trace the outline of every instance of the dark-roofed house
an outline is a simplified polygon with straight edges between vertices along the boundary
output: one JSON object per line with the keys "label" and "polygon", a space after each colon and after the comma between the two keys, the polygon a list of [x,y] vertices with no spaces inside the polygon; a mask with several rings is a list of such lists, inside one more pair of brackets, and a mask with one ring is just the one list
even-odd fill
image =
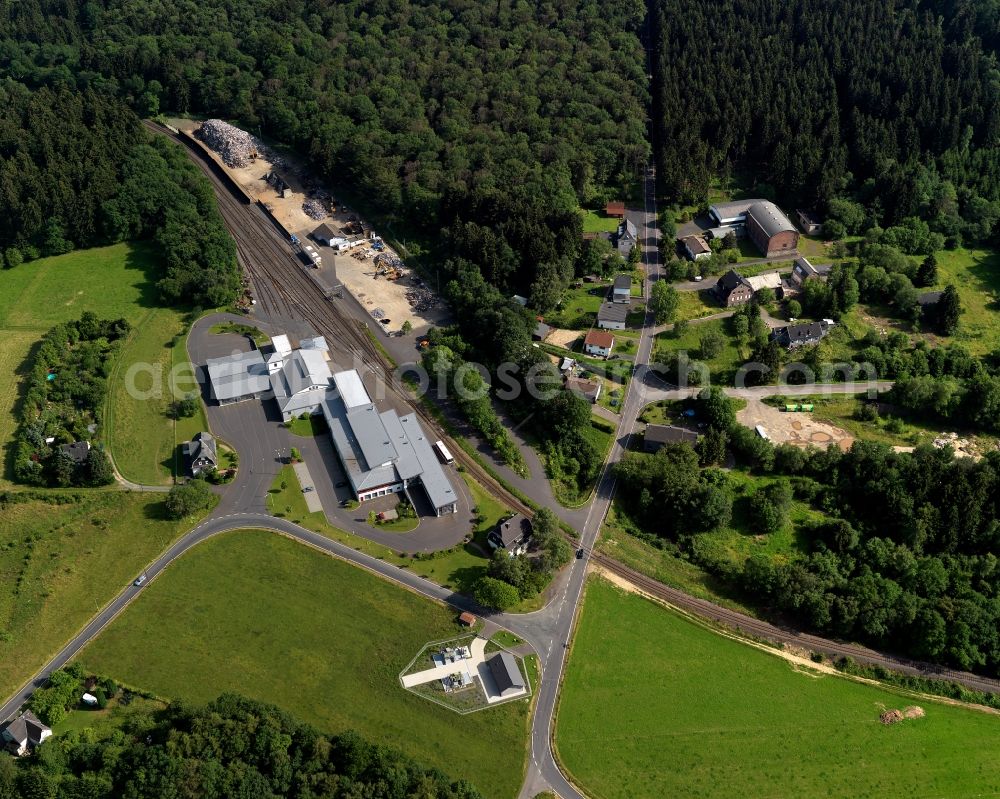
{"label": "dark-roofed house", "polygon": [[191,440],[183,443],[182,449],[188,464],[191,474],[196,477],[206,470],[214,470],[218,467],[217,444],[215,438],[209,432],[199,432],[193,436]]}
{"label": "dark-roofed house", "polygon": [[631,289],[632,279],[630,275],[624,274],[619,274],[615,279],[612,288],[612,301],[616,303],[631,303]]}
{"label": "dark-roofed house", "polygon": [[51,736],[51,729],[37,718],[29,709],[14,718],[3,730],[2,738],[6,745],[15,755],[20,756],[27,754],[31,748],[38,745]]}
{"label": "dark-roofed house", "polygon": [[311,233],[312,238],[321,244],[331,246],[334,241],[342,238],[339,234],[332,229],[329,224],[323,223]]}
{"label": "dark-roofed house", "polygon": [[917,299],[918,303],[921,307],[926,308],[937,304],[943,295],[943,291],[933,291],[929,292],[925,292],[920,294]]}
{"label": "dark-roofed house", "polygon": [[532,333],[532,339],[540,341],[544,341],[551,332],[552,328],[550,326],[539,320],[536,325]]}
{"label": "dark-roofed house", "polygon": [[797,209],[796,213],[798,217],[801,230],[808,235],[813,235],[819,233],[822,228],[822,222],[814,213],[808,210],[801,209]]}
{"label": "dark-roofed house", "polygon": [[614,345],[614,337],[612,334],[602,330],[592,330],[587,333],[584,342],[584,352],[588,354],[606,358],[610,356]]}
{"label": "dark-roofed house", "polygon": [[626,326],[626,321],[629,310],[629,306],[625,304],[612,302],[604,302],[600,307],[597,314],[597,327],[604,329],[612,329],[623,330]]}
{"label": "dark-roofed house", "polygon": [[805,257],[799,257],[794,262],[791,279],[794,286],[802,287],[808,279],[822,279],[820,273],[814,265]]}
{"label": "dark-roofed house", "polygon": [[488,536],[488,543],[494,550],[503,549],[507,551],[510,557],[527,552],[532,530],[531,521],[521,514],[514,514],[500,521]]}
{"label": "dark-roofed house", "polygon": [[829,323],[822,321],[807,323],[800,323],[776,329],[770,334],[780,345],[789,349],[794,349],[801,346],[816,344],[824,338],[829,329]]}
{"label": "dark-roofed house", "polygon": [[687,256],[690,260],[695,261],[702,259],[709,258],[712,253],[711,248],[701,236],[692,235],[684,237],[681,241]]}
{"label": "dark-roofed house", "polygon": [[602,386],[600,381],[589,380],[576,377],[568,377],[565,382],[565,388],[578,394],[593,404],[597,402],[601,394]]}
{"label": "dark-roofed house", "polygon": [[650,424],[646,428],[644,436],[644,448],[646,452],[655,453],[667,443],[687,443],[693,445],[697,442],[698,436],[696,432],[675,426]]}
{"label": "dark-roofed house", "polygon": [[630,220],[624,218],[619,225],[616,235],[615,245],[617,250],[623,257],[627,257],[632,250],[638,243],[638,233],[636,225]]}
{"label": "dark-roofed house", "polygon": [[518,666],[516,658],[510,653],[506,651],[502,651],[495,654],[486,661],[496,685],[498,692],[501,697],[517,696],[526,692],[525,682]]}
{"label": "dark-roofed house", "polygon": [[732,307],[746,303],[752,299],[754,291],[750,284],[740,275],[732,269],[721,277],[720,277],[712,291],[720,303],[726,307]]}
{"label": "dark-roofed house", "polygon": [[625,206],[623,201],[611,201],[606,204],[605,213],[607,216],[617,218],[623,218],[625,214]]}
{"label": "dark-roofed house", "polygon": [[84,464],[87,460],[91,446],[88,441],[76,441],[69,444],[64,444],[60,446],[60,452],[68,456],[76,464]]}

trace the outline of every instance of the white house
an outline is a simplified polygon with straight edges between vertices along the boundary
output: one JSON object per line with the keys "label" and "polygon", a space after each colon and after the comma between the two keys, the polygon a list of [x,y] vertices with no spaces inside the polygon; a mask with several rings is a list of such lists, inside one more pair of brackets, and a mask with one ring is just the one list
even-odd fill
{"label": "white house", "polygon": [[691,261],[695,261],[711,257],[712,252],[711,248],[701,236],[696,236],[692,235],[686,237],[681,240],[686,254]]}
{"label": "white house", "polygon": [[615,278],[612,290],[612,301],[616,303],[631,303],[631,277],[626,274],[620,274]]}
{"label": "white house", "polygon": [[626,320],[629,310],[629,306],[621,303],[611,302],[604,302],[600,307],[597,316],[597,327],[604,329],[624,330],[626,326]]}
{"label": "white house", "polygon": [[2,739],[17,756],[27,755],[31,748],[38,745],[51,736],[51,729],[40,721],[30,710],[26,710],[7,725],[2,732]]}
{"label": "white house", "polygon": [[614,338],[612,334],[601,330],[591,330],[585,338],[584,345],[584,351],[588,354],[606,358],[610,356],[614,345]]}

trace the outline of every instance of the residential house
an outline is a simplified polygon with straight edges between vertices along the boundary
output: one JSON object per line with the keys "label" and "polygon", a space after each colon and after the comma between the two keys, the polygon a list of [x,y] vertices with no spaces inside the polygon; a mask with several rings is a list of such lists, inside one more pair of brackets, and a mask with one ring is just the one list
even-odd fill
{"label": "residential house", "polygon": [[77,465],[86,464],[91,446],[89,441],[76,441],[74,442],[60,445],[59,449],[61,453],[66,455]]}
{"label": "residential house", "polygon": [[526,685],[515,658],[512,654],[506,651],[501,651],[490,657],[487,663],[498,692],[501,697],[517,696],[526,692]]}
{"label": "residential house", "polygon": [[786,349],[793,349],[803,346],[815,344],[824,338],[832,324],[826,320],[820,321],[795,324],[773,330],[770,336]]}
{"label": "residential house", "polygon": [[587,333],[584,342],[584,352],[591,355],[605,358],[610,357],[614,344],[614,339],[613,335],[607,332],[599,330],[592,330]]}
{"label": "residential house", "polygon": [[550,335],[552,328],[540,320],[539,319],[532,333],[532,340],[543,341]]}
{"label": "residential house", "polygon": [[611,201],[606,204],[605,212],[606,216],[623,219],[625,215],[625,206],[623,201]]}
{"label": "residential house", "polygon": [[693,431],[670,425],[649,424],[646,428],[644,435],[644,448],[646,452],[655,453],[667,443],[687,443],[693,445],[697,442],[698,434]]}
{"label": "residential house", "polygon": [[689,260],[694,261],[709,258],[712,254],[712,250],[705,240],[700,236],[691,235],[685,237],[681,240],[685,253]]}
{"label": "residential house", "polygon": [[822,222],[812,211],[801,209],[797,209],[796,213],[799,221],[799,226],[803,233],[810,235],[815,235],[821,232],[822,228]]}
{"label": "residential house", "polygon": [[626,321],[630,306],[625,304],[613,302],[604,302],[600,307],[597,314],[597,328],[623,330],[626,328]]}
{"label": "residential house", "polygon": [[37,718],[30,710],[26,710],[13,719],[3,730],[0,736],[10,750],[17,756],[28,754],[33,747],[37,746],[52,735],[51,729]]}
{"label": "residential house", "polygon": [[752,299],[754,291],[744,278],[732,269],[719,279],[711,291],[722,305],[726,307],[734,307],[748,302]]}
{"label": "residential house", "polygon": [[500,521],[488,535],[487,540],[491,548],[495,550],[500,549],[505,549],[510,557],[526,553],[532,532],[531,521],[521,514],[514,514]]}
{"label": "residential house", "polygon": [[792,271],[791,278],[791,282],[793,286],[800,288],[810,279],[824,280],[829,267],[821,268],[815,266],[806,258],[800,256],[795,260]]}
{"label": "residential house", "polygon": [[191,473],[195,478],[207,470],[215,470],[218,466],[217,442],[212,434],[207,432],[199,432],[193,436],[191,440],[183,443],[182,450]]}
{"label": "residential house", "polygon": [[602,383],[598,380],[589,380],[577,377],[568,377],[565,382],[565,388],[577,394],[593,404],[596,404],[600,396],[602,388]]}
{"label": "residential house", "polygon": [[622,256],[627,258],[632,250],[638,243],[638,233],[636,225],[630,220],[624,218],[620,223],[617,230],[615,244],[617,250]]}
{"label": "residential house", "polygon": [[612,301],[616,303],[631,303],[631,291],[632,279],[630,275],[626,274],[619,274],[615,279],[612,288]]}

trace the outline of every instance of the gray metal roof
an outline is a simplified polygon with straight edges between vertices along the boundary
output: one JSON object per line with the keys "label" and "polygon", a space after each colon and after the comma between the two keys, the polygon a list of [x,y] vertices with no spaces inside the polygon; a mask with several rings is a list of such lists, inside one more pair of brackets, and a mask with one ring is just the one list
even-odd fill
{"label": "gray metal roof", "polygon": [[399,419],[413,448],[421,468],[420,480],[429,499],[436,509],[454,504],[457,500],[457,495],[432,447],[432,442],[428,439],[415,414],[407,414]]}
{"label": "gray metal roof", "polygon": [[329,350],[325,337],[321,336],[315,336],[317,337],[305,338],[300,341],[300,349],[305,350],[309,350],[311,349],[325,351]]}
{"label": "gray metal roof", "polygon": [[623,303],[603,302],[598,310],[597,319],[600,321],[625,322],[630,309],[628,304]]}
{"label": "gray metal roof", "polygon": [[333,378],[336,388],[346,407],[350,408],[370,403],[371,400],[358,372],[352,369],[335,373]]}
{"label": "gray metal roof", "polygon": [[748,207],[747,216],[753,218],[769,238],[781,232],[797,232],[797,230],[784,213],[773,203],[769,201],[759,201]]}
{"label": "gray metal roof", "polygon": [[632,279],[630,275],[625,274],[621,274],[615,277],[613,286],[615,290],[626,290],[631,291],[631,287]]}
{"label": "gray metal roof", "polygon": [[275,398],[283,412],[293,413],[316,408],[324,397],[315,393],[320,390],[324,390],[330,385],[331,371],[320,350],[296,350],[286,357],[281,368],[269,376],[271,389]]}
{"label": "gray metal roof", "polygon": [[711,215],[715,217],[719,224],[726,224],[726,220],[742,222],[745,217],[747,210],[753,205],[764,201],[760,199],[749,199],[744,200],[713,204],[709,208]]}
{"label": "gray metal roof", "polygon": [[218,400],[226,400],[259,393],[269,389],[269,380],[268,371],[262,355],[258,349],[229,356],[207,360],[206,367],[211,384],[214,397]]}
{"label": "gray metal roof", "polygon": [[322,407],[332,438],[355,494],[377,487],[398,482],[396,470],[391,464],[369,469],[366,463],[348,417],[348,411],[342,399],[332,391],[326,391],[326,400]]}
{"label": "gray metal roof", "polygon": [[422,471],[420,462],[397,413],[393,409],[380,414],[381,421],[397,454],[395,465],[396,470],[400,478],[409,481],[419,476]]}
{"label": "gray metal roof", "polygon": [[516,660],[512,654],[506,651],[501,651],[491,657],[487,663],[501,696],[522,692],[525,688],[525,683]]}
{"label": "gray metal roof", "polygon": [[372,469],[395,460],[398,454],[394,448],[377,409],[374,404],[350,408],[347,412],[347,418],[363,458],[365,468]]}

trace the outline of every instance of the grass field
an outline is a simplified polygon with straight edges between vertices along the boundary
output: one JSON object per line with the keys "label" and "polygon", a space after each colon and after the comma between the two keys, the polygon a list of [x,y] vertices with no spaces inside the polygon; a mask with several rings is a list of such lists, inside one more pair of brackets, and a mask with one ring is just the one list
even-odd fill
{"label": "grass field", "polygon": [[[563,479],[559,476],[549,477],[554,496],[560,504],[566,507],[576,507],[587,501],[593,491],[596,479],[589,481],[583,486],[578,485],[575,479]],[[581,430],[582,437],[590,441],[600,454],[600,462],[603,463],[612,444],[615,428],[611,423],[600,417],[592,416],[591,424]]]}
{"label": "grass field", "polygon": [[598,211],[592,210],[584,210],[581,212],[583,228],[583,232],[591,232],[595,233],[604,232],[616,232],[619,222],[618,218],[606,216],[603,210]]}
{"label": "grass field", "polygon": [[[719,319],[691,325],[678,339],[672,332],[658,334],[654,347],[654,359],[661,363],[668,363],[670,353],[685,351],[691,361],[703,361],[708,365],[713,383],[717,385],[732,385],[733,378],[737,370],[745,361],[741,357],[734,338],[729,334],[730,319]],[[719,354],[710,359],[701,359],[701,337],[712,331],[720,333],[725,341]]]}
{"label": "grass field", "polygon": [[961,248],[951,251],[945,250],[935,254],[938,263],[939,283],[938,288],[943,288],[950,283],[956,286],[965,312],[960,319],[959,328],[952,340],[961,344],[974,355],[981,355],[991,352],[1000,346],[1000,253],[990,250],[968,249]]}
{"label": "grass field", "polygon": [[29,501],[12,501],[0,508],[0,697],[5,697],[30,676],[90,618],[162,550],[192,524],[190,518],[179,522],[165,520],[160,512],[163,495],[131,494],[116,491],[39,492],[12,497],[38,497]]}
{"label": "grass field", "polygon": [[552,326],[572,330],[586,330],[596,324],[596,315],[602,302],[606,299],[609,289],[608,284],[584,284],[580,287],[567,289],[564,293],[562,299],[556,309],[545,317],[546,323]]}
{"label": "grass field", "polygon": [[721,312],[725,310],[707,295],[708,288],[697,291],[686,291],[678,292],[679,303],[675,321],[691,320]]}
{"label": "grass field", "polygon": [[456,778],[463,777],[474,783],[486,797],[516,796],[525,765],[529,703],[523,700],[463,717],[417,697],[400,686],[397,675],[426,643],[456,635],[455,613],[352,566],[268,532],[244,531],[220,536],[199,546],[146,588],[142,596],[79,656],[87,668],[166,697],[181,697],[202,703],[225,691],[237,691],[281,706],[328,733],[350,729],[398,748]]}
{"label": "grass field", "polygon": [[147,244],[121,244],[112,246],[74,252],[61,256],[41,259],[6,270],[0,270],[0,334],[5,344],[0,350],[0,371],[11,376],[0,390],[0,448],[7,449],[16,426],[14,418],[23,372],[19,373],[33,345],[55,324],[79,317],[84,311],[92,311],[105,318],[123,317],[137,325],[158,302],[153,281],[155,251]]}
{"label": "grass field", "polygon": [[[1000,750],[997,746],[1000,717],[898,693],[797,666],[774,655],[720,635],[644,599],[592,577],[571,652],[559,706],[556,743],[560,759],[588,795],[601,798],[656,799],[663,797],[698,797],[702,799],[816,797],[831,799],[952,799],[995,796],[1000,790]],[[927,716],[885,727],[878,719],[881,709],[912,706],[922,706]]]}
{"label": "grass field", "polygon": [[[110,386],[106,418],[113,458],[122,475],[133,482],[151,485],[169,483],[174,475],[182,473],[185,466],[179,456],[178,446],[196,433],[208,429],[203,406],[199,403],[195,416],[174,421],[167,414],[171,403],[199,390],[192,371],[183,366],[188,363],[185,320],[181,312],[166,308],[157,308],[149,311],[133,331],[120,354]],[[136,431],[143,433],[143,447],[134,446]]]}

